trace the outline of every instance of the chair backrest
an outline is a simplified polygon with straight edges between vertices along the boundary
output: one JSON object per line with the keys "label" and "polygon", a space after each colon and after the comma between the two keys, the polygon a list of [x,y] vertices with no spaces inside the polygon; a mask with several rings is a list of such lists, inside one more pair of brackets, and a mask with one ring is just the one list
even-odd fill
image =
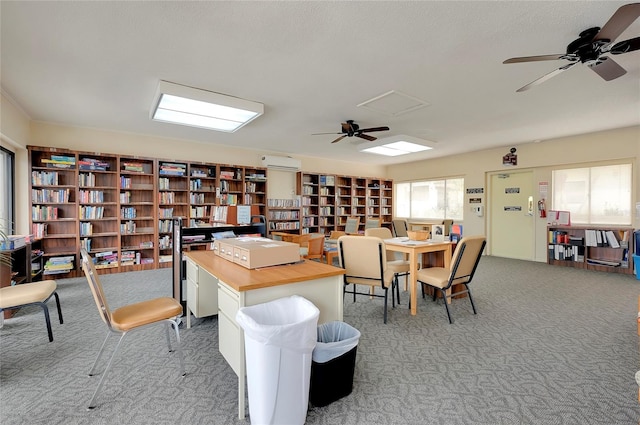
{"label": "chair backrest", "polygon": [[360,217],[349,217],[346,219],[345,230],[344,230],[346,234],[353,234],[358,233],[358,230],[360,222]]}
{"label": "chair backrest", "polygon": [[108,306],[104,291],[94,264],[86,249],[81,248],[82,268],[86,277],[100,315],[102,319],[110,329],[112,329],[111,318],[111,312]]}
{"label": "chair backrest", "polygon": [[323,253],[324,249],[324,235],[319,233],[313,233],[307,243],[308,245],[308,250],[305,258],[311,259],[318,258],[322,258]]}
{"label": "chair backrest", "polygon": [[392,224],[395,236],[398,237],[407,237],[408,235],[407,230],[408,232],[408,225],[406,220],[404,219],[394,219],[393,221],[392,219]]}
{"label": "chair backrest", "polygon": [[380,219],[367,218],[365,222],[365,230],[371,228],[379,228],[380,226]]}
{"label": "chair backrest", "polygon": [[346,272],[344,276],[345,283],[360,283],[372,285],[377,280],[381,286],[385,285],[384,279],[387,266],[385,250],[385,246],[383,242],[380,238],[371,236],[348,236],[343,236],[338,239],[338,246],[340,265],[344,268]]}
{"label": "chair backrest", "polygon": [[459,241],[456,247],[451,264],[451,271],[449,284],[468,282],[472,280],[474,274],[486,244],[486,237],[482,235],[466,237]]}
{"label": "chair backrest", "polygon": [[444,219],[442,223],[444,226],[444,235],[447,236],[450,234],[452,224],[453,225],[454,220],[450,219]]}
{"label": "chair backrest", "polygon": [[[392,233],[388,228],[384,227],[373,228],[365,229],[365,236],[371,236],[379,238],[383,240],[392,238]],[[391,261],[395,260],[395,252],[387,250],[386,253],[386,257],[387,261]]]}

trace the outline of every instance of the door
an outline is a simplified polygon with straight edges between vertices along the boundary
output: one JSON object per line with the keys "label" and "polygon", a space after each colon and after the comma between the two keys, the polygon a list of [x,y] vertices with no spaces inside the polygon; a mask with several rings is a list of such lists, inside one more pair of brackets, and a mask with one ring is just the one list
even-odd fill
{"label": "door", "polygon": [[490,234],[490,253],[495,256],[528,260],[534,260],[534,222],[535,212],[533,206],[533,171],[511,172],[491,175],[490,184],[490,223],[491,227]]}

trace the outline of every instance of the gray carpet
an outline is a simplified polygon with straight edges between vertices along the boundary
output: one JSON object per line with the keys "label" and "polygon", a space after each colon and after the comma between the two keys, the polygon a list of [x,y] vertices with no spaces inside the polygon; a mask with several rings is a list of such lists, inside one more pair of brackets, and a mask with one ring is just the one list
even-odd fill
{"label": "gray carpet", "polygon": [[[449,325],[443,304],[419,299],[418,316],[409,316],[406,293],[402,294],[403,306],[390,312],[388,325],[382,323],[382,300],[360,297],[355,304],[346,299],[344,321],[360,330],[353,394],[322,408],[309,408],[307,424],[638,424],[640,408],[634,374],[639,369],[636,324],[637,305],[640,283],[635,277],[586,271],[484,256],[472,286],[479,315],[474,316],[467,299],[454,300],[451,310],[456,323]],[[99,317],[84,278],[59,280],[59,290],[65,322],[60,326],[51,301],[54,342],[48,342],[41,310],[34,307],[23,309],[0,329],[0,424],[227,424],[251,422],[237,419],[237,378],[217,350],[217,318],[194,319],[191,329],[181,329],[188,376],[179,378],[176,356],[167,352],[161,326],[130,334],[107,379],[95,411],[85,409],[99,378],[86,376],[106,331]],[[171,270],[160,270],[101,276],[112,307],[170,293]]]}

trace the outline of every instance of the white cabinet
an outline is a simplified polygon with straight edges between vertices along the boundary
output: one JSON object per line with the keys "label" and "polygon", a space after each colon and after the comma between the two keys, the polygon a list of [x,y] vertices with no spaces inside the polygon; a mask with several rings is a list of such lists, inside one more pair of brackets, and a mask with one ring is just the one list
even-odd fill
{"label": "white cabinet", "polygon": [[202,268],[188,257],[186,260],[187,268],[187,283],[186,287],[187,297],[187,328],[190,328],[190,320],[191,314],[198,318],[205,317],[218,314],[218,279]]}

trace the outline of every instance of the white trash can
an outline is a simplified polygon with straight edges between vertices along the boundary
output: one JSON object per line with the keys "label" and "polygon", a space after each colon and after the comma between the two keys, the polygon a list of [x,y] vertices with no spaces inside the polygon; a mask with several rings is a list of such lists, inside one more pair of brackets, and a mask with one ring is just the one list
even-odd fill
{"label": "white trash can", "polygon": [[256,305],[240,308],[236,315],[236,321],[244,330],[250,421],[255,425],[289,425],[305,424],[308,406],[312,354],[317,342],[317,326],[319,311],[315,305],[303,297],[295,295]]}

